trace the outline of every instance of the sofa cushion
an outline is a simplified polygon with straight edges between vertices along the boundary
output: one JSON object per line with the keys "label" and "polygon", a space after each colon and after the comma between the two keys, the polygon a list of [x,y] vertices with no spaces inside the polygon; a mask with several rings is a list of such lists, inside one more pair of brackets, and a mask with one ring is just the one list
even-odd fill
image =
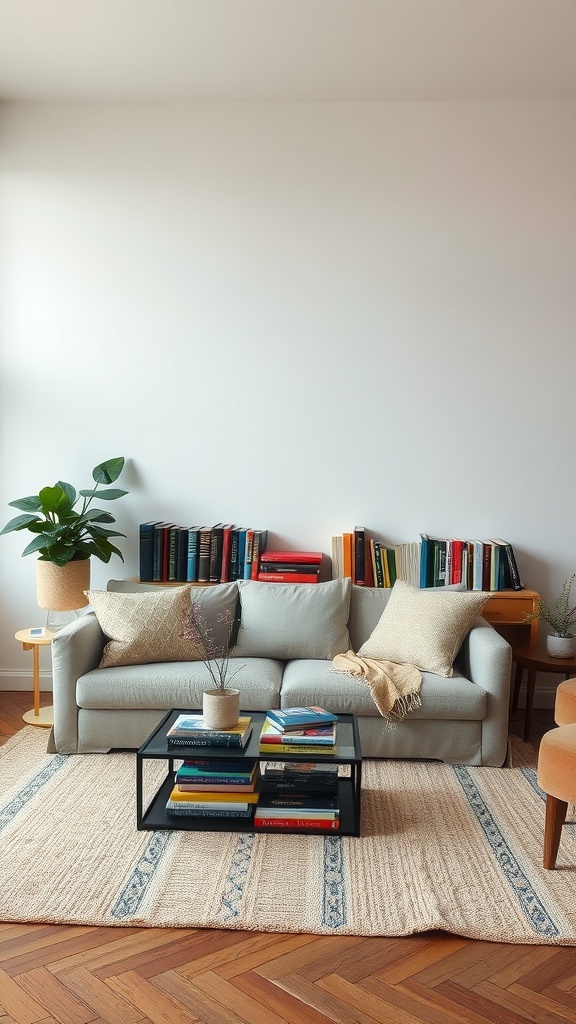
{"label": "sofa cushion", "polygon": [[[314,703],[336,713],[352,713],[362,717],[377,717],[381,719],[383,729],[387,727],[371,696],[368,686],[360,680],[335,671],[330,661],[297,660],[288,662],[285,666],[281,693],[281,707],[306,706]],[[462,675],[456,668],[452,678],[448,680],[437,675],[424,672],[420,691],[421,707],[410,712],[404,721],[408,723],[412,720],[460,720],[476,721],[485,719],[487,708],[487,692]]]}
{"label": "sofa cushion", "polygon": [[[350,615],[348,625],[351,647],[354,652],[358,652],[363,643],[368,639],[375,628],[382,614],[392,592],[392,588],[375,588],[353,585],[351,589]],[[462,584],[452,584],[442,590],[451,590],[464,591],[466,587]],[[424,588],[428,590],[436,590],[439,588]]]}
{"label": "sofa cushion", "polygon": [[[174,707],[193,709],[202,707],[202,691],[212,685],[208,671],[203,662],[172,662],[93,669],[78,678],[76,688],[76,700],[79,707],[85,709],[168,709]],[[241,709],[247,711],[279,708],[283,663],[269,659],[250,659],[244,664],[240,662],[234,664],[233,669],[237,671],[231,684],[240,691]]]}
{"label": "sofa cushion", "polygon": [[[212,632],[214,649],[221,650],[227,642],[228,624],[231,618],[235,620],[232,642],[236,640],[239,621],[239,598],[237,586],[235,582],[213,586],[195,586],[189,587],[191,602],[200,604],[207,624]],[[168,584],[141,583],[129,580],[112,580],[107,582],[107,590],[116,593],[154,593],[160,590],[167,591],[173,591],[175,587]]]}
{"label": "sofa cushion", "polygon": [[364,657],[412,664],[421,670],[431,672],[449,678],[453,672],[453,662],[466,635],[490,594],[483,592],[456,592],[441,588],[426,590],[417,589],[398,579],[378,623],[368,639],[357,652]]}
{"label": "sofa cushion", "polygon": [[168,589],[158,589],[154,592],[132,593],[128,594],[90,590],[86,593],[103,632],[109,640],[104,649],[99,668],[123,665],[143,664],[159,662],[200,660],[203,652],[191,641],[180,637],[186,611],[190,609],[190,588],[185,586]]}
{"label": "sofa cushion", "polygon": [[350,579],[338,579],[329,582],[314,584],[285,584],[254,581],[239,581],[241,620],[237,644],[232,657],[253,657],[276,658],[285,660],[298,658],[329,659],[349,648],[348,622],[351,584]]}

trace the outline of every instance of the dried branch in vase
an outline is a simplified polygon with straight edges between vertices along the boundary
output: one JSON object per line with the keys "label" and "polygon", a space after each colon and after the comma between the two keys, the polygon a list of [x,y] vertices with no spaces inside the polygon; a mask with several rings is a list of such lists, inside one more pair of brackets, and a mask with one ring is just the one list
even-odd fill
{"label": "dried branch in vase", "polygon": [[180,637],[193,642],[202,653],[202,659],[211,677],[215,689],[225,692],[230,682],[240,669],[240,665],[230,674],[230,657],[235,645],[232,641],[235,623],[234,617],[229,609],[219,613],[216,620],[220,628],[217,635],[207,618],[201,603],[192,600],[190,608],[185,614]]}

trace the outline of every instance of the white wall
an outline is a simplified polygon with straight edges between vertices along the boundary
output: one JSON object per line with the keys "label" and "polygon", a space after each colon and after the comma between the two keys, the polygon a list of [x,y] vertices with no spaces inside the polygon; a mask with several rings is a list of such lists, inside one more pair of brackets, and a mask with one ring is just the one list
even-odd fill
{"label": "white wall", "polygon": [[[121,480],[131,494],[115,505],[126,561],[93,566],[93,586],[104,586],[108,577],[137,574],[137,525],[145,519],[164,518],[188,524],[221,520],[269,528],[272,544],[330,549],[330,535],[361,524],[391,543],[417,539],[420,531],[449,536],[504,537],[513,542],[525,582],[552,597],[564,577],[576,570],[576,476],[573,469],[576,295],[576,104],[570,100],[523,103],[5,104],[1,128],[2,471],[0,501],[4,522],[13,514],[6,503],[62,478],[84,488],[97,461],[122,454],[131,461]],[[14,630],[43,619],[35,603],[34,559],[19,557],[29,534],[0,539],[0,686],[29,685],[30,664],[13,639]]]}

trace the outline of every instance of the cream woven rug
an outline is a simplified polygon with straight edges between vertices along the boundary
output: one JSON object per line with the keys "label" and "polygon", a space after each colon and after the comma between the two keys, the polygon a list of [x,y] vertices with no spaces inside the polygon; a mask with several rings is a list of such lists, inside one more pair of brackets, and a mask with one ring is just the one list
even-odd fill
{"label": "cream woven rug", "polygon": [[515,741],[513,769],[451,767],[436,763],[365,761],[362,838],[135,831],[135,754],[63,756],[45,754],[45,731],[27,727],[0,749],[0,920],[99,925],[187,926],[330,934],[397,936],[434,929],[500,942],[576,945],[576,823],[564,826],[556,872],[541,868],[545,802],[529,760],[533,748]]}

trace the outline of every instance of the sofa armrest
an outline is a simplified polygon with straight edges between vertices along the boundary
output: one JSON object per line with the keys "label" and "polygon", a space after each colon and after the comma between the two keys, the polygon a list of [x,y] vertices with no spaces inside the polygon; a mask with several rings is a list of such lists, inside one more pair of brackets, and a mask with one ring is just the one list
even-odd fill
{"label": "sofa armrest", "polygon": [[482,764],[501,767],[506,759],[507,745],[512,650],[509,644],[485,619],[478,617],[463,643],[457,658],[458,667],[471,681],[486,691],[487,697],[487,713],[482,725]]}
{"label": "sofa armrest", "polygon": [[48,750],[67,754],[76,752],[78,739],[77,720],[76,684],[79,677],[90,670],[98,667],[106,640],[94,613],[90,612],[81,616],[58,632],[52,640],[52,664],[54,725],[50,737]]}

